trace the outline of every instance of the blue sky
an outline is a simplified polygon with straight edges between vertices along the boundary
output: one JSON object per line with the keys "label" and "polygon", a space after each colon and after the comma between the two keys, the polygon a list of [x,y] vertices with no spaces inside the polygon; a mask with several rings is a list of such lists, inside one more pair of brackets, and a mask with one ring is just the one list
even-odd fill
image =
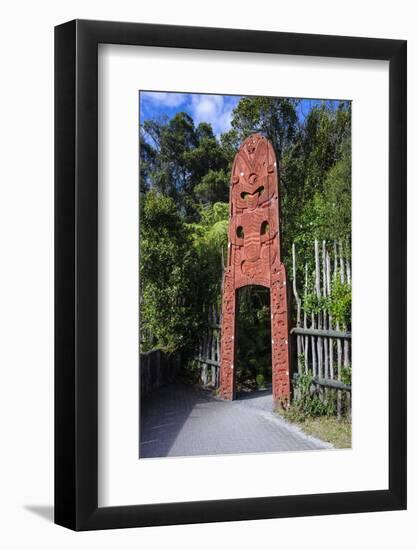
{"label": "blue sky", "polygon": [[203,121],[211,124],[215,134],[218,135],[230,129],[231,118],[233,110],[238,103],[242,96],[234,96],[203,94],[177,93],[156,92],[140,92],[140,119],[141,123],[148,119],[158,118],[166,114],[170,118],[178,112],[182,111],[188,113],[193,119],[196,125]]}
{"label": "blue sky", "polygon": [[[140,92],[140,122],[150,119],[156,119],[166,116],[170,118],[179,112],[186,112],[192,117],[196,125],[203,121],[211,124],[214,132],[218,137],[221,133],[229,130],[231,126],[232,112],[235,107],[243,96],[236,96],[204,94],[181,93],[171,92]],[[320,104],[324,100],[308,99],[302,99],[297,109],[299,118],[303,120],[313,106]],[[333,101],[334,106],[337,107],[339,101]]]}

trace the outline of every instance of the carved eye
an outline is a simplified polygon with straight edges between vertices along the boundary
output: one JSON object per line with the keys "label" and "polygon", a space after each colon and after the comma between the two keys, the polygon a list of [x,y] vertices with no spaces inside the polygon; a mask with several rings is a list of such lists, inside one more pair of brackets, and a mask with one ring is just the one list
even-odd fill
{"label": "carved eye", "polygon": [[244,238],[244,233],[243,228],[242,226],[238,226],[236,230],[236,234],[238,238]]}
{"label": "carved eye", "polygon": [[263,235],[267,234],[269,231],[269,223],[267,221],[263,221],[261,225],[260,234]]}

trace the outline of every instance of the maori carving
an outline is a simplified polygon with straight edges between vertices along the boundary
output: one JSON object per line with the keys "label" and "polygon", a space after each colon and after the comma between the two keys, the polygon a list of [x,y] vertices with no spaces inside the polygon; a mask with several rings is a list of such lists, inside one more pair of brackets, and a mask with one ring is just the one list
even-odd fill
{"label": "maori carving", "polygon": [[278,170],[275,154],[271,143],[260,134],[253,134],[243,142],[234,160],[231,177],[229,208],[228,262],[223,281],[220,392],[223,399],[235,399],[235,366],[236,294],[238,289],[247,285],[260,285],[270,288],[271,324],[272,372],[273,398],[276,405],[287,407],[289,403],[290,392],[289,371],[289,347],[286,272],[280,257]]}

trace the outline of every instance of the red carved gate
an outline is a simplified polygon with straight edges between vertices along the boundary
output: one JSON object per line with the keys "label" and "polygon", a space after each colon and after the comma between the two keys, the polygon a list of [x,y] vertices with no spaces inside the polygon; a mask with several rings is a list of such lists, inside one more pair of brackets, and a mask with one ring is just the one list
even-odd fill
{"label": "red carved gate", "polygon": [[235,395],[235,367],[236,297],[238,288],[248,285],[260,285],[270,289],[272,356],[272,382],[274,404],[286,407],[289,403],[290,392],[289,373],[289,350],[286,273],[280,255],[278,172],[275,154],[271,143],[260,134],[253,134],[244,141],[235,157],[232,172],[229,204],[230,210],[228,249],[228,262],[223,281],[221,353],[220,392],[223,399],[233,399]]}

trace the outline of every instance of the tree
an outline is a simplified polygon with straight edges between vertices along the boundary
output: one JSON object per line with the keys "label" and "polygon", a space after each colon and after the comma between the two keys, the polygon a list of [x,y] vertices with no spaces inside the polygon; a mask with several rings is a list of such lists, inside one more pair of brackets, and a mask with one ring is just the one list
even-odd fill
{"label": "tree", "polygon": [[[201,123],[196,127],[191,117],[185,113],[178,113],[168,121],[163,119],[159,121],[147,120],[142,126],[143,131],[154,144],[151,148],[155,161],[148,173],[149,187],[158,191],[166,196],[173,198],[178,209],[188,221],[197,221],[196,203],[217,200],[223,200],[226,192],[228,178],[226,176],[228,161],[209,124]],[[212,189],[212,183],[216,183],[216,189]],[[144,154],[149,154],[145,147]]]}
{"label": "tree", "polygon": [[336,110],[330,102],[323,102],[320,106],[313,107],[300,125],[299,130],[293,142],[284,152],[280,165],[284,168],[281,177],[281,204],[283,225],[282,234],[283,257],[286,264],[291,265],[290,259],[292,242],[297,242],[297,248],[301,266],[306,262],[312,261],[311,244],[315,238],[329,240],[340,239],[350,243],[351,195],[351,176],[350,171],[351,159],[350,146],[351,118],[350,103],[340,103]]}
{"label": "tree", "polygon": [[154,168],[156,160],[156,152],[148,142],[146,141],[144,133],[142,129],[140,129],[139,139],[140,147],[140,191],[142,195],[146,193],[149,189],[150,185],[150,175]]}
{"label": "tree", "polygon": [[220,305],[220,297],[223,269],[227,255],[229,204],[218,202],[213,204],[201,205],[198,207],[200,219],[198,223],[194,223],[189,226],[192,231],[194,247],[196,252],[200,267],[200,284],[205,295],[204,303]]}
{"label": "tree", "polygon": [[237,138],[241,142],[253,132],[262,132],[272,143],[277,155],[281,156],[283,152],[293,141],[297,131],[297,114],[296,110],[299,100],[287,98],[255,97],[243,97],[233,112],[232,124],[231,124]]}
{"label": "tree", "polygon": [[152,337],[142,339],[142,351],[146,351],[154,346],[169,352],[192,348],[196,341],[202,321],[199,304],[204,300],[199,275],[200,266],[193,243],[191,232],[178,213],[174,200],[154,191],[150,191],[145,197],[142,212],[140,228],[140,271],[141,297],[140,316],[141,328],[146,327],[145,336],[151,333]]}
{"label": "tree", "polygon": [[195,197],[198,202],[206,204],[213,204],[217,202],[227,202],[229,199],[230,175],[224,169],[216,170],[212,170],[210,169],[201,179],[199,183],[195,185],[194,190]]}

